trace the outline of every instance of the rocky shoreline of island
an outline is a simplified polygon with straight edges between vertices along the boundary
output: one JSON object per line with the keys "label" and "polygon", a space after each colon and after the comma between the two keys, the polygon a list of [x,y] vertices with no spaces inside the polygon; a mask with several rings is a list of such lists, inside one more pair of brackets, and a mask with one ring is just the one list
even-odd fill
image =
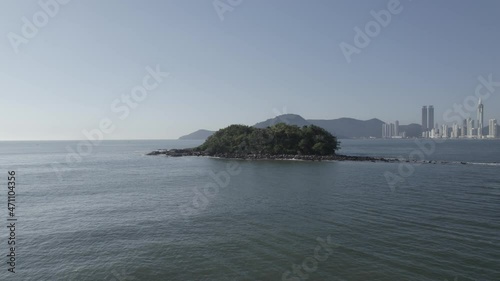
{"label": "rocky shoreline of island", "polygon": [[313,125],[300,127],[280,123],[264,129],[260,129],[242,125],[232,125],[218,131],[208,138],[202,145],[193,148],[177,149],[158,149],[146,155],[161,155],[169,157],[206,157],[226,159],[257,160],[324,161],[344,161],[371,162],[429,164],[474,164],[474,163],[451,161],[440,161],[420,159],[405,159],[363,156],[352,156],[337,154],[336,152],[340,147],[337,138],[322,128]]}
{"label": "rocky shoreline of island", "polygon": [[[278,160],[301,161],[343,161],[383,163],[400,163],[423,164],[458,164],[465,165],[474,163],[459,161],[415,160],[379,157],[359,156],[352,156],[336,154],[320,156],[321,155],[279,154],[255,154],[233,153],[216,153],[212,154],[210,153],[197,151],[191,148],[187,149],[158,149],[145,155],[152,156],[181,157],[204,157],[226,159],[251,160]],[[486,163],[492,165],[499,165],[500,163],[494,162],[496,163]]]}
{"label": "rocky shoreline of island", "polygon": [[208,157],[230,159],[255,160],[291,160],[314,161],[353,161],[376,162],[401,162],[397,159],[377,157],[359,156],[350,156],[337,154],[329,155],[316,155],[284,154],[260,154],[228,153],[211,153],[196,151],[192,149],[158,149],[147,154],[147,155],[156,156],[161,155],[169,157],[186,157],[190,156],[203,157]]}

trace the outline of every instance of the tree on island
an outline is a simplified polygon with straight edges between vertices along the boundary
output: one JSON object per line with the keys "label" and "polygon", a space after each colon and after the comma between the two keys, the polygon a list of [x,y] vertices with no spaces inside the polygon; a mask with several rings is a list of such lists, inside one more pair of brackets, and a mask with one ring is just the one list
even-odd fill
{"label": "tree on island", "polygon": [[316,155],[321,156],[334,155],[339,146],[337,138],[324,129],[314,125],[305,126],[301,127],[280,123],[263,129],[242,125],[232,125],[226,128],[219,130],[207,139],[203,144],[193,150],[207,153],[211,155],[227,153],[232,154],[266,154],[277,155],[281,154],[296,155]]}

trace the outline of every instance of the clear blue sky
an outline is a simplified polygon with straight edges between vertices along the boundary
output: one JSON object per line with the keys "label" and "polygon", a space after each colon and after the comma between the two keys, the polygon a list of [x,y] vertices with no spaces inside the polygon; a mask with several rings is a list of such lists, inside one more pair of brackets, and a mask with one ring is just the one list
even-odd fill
{"label": "clear blue sky", "polygon": [[[372,18],[369,11],[385,9],[389,0],[344,1],[245,0],[220,20],[211,0],[182,0],[174,1],[74,0],[61,7],[59,12],[15,53],[7,35],[11,32],[21,35],[22,16],[32,20],[34,14],[41,9],[37,1],[11,1],[0,2],[0,86],[1,99],[0,122],[0,140],[83,139],[82,130],[98,128],[101,118],[110,117],[117,129],[105,139],[166,139],[175,138],[201,128],[214,130],[235,123],[251,125],[280,113],[297,113],[308,119],[330,119],[345,117],[419,123],[421,106],[431,104],[436,107],[436,122],[442,122],[442,113],[474,92],[478,76],[492,73],[494,80],[500,81],[500,2],[496,0],[472,1],[417,1],[401,0],[402,12],[392,17],[390,23],[348,64],[338,45],[342,42],[354,44],[354,27],[364,27]],[[157,66],[170,73],[169,77],[122,121],[110,108],[112,101],[139,85],[146,73],[145,66]],[[500,88],[485,103],[486,118],[500,118]]]}

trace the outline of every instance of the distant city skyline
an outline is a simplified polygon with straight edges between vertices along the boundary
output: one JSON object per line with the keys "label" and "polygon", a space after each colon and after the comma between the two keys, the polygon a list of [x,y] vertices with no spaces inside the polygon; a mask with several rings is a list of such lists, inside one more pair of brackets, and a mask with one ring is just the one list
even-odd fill
{"label": "distant city skyline", "polygon": [[[374,118],[390,121],[399,120],[400,124],[421,123],[419,110],[422,105],[433,105],[435,122],[442,124],[443,114],[475,93],[478,77],[492,75],[494,81],[500,81],[500,37],[494,36],[500,27],[500,1],[484,0],[480,5],[471,1],[401,1],[402,9],[365,47],[348,63],[339,45],[343,42],[353,43],[358,29],[373,20],[373,13],[387,8],[387,0],[361,1],[341,0],[337,1],[319,0],[312,5],[299,1],[245,1],[224,15],[223,21],[211,1],[168,1],[152,0],[147,2],[110,0],[68,1],[42,26],[35,16],[46,12],[37,0],[23,1],[1,1],[0,6],[0,33],[4,37],[0,44],[0,91],[2,95],[2,109],[0,113],[0,140],[62,140],[85,139],[85,133],[106,125],[112,125],[112,133],[105,134],[104,139],[174,139],[202,128],[216,130],[234,123],[251,125],[283,113],[295,113],[310,119],[333,119],[345,117],[367,120]],[[500,119],[500,88],[485,102],[484,125],[491,119]],[[147,67],[169,74],[162,82],[142,96],[141,91],[148,73]],[[12,33],[18,36],[18,48],[13,48]],[[139,95],[131,101],[132,94]]]}
{"label": "distant city skyline", "polygon": [[[497,133],[497,123],[496,119],[490,119],[486,127],[484,121],[485,108],[481,97],[478,101],[476,109],[477,121],[470,117],[464,118],[462,122],[451,122],[448,120],[443,121],[439,127],[439,123],[434,123],[434,107],[431,105],[422,107],[421,114],[421,119],[422,137],[427,138],[475,138],[480,139],[491,138],[495,138],[499,137]],[[385,124],[383,125],[383,137],[387,136]],[[486,128],[488,129],[488,134],[483,134]],[[464,115],[472,116],[471,112]]]}

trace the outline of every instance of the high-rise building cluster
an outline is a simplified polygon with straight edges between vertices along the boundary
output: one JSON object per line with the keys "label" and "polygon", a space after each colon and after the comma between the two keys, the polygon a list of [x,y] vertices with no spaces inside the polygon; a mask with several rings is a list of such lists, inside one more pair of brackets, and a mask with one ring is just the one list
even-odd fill
{"label": "high-rise building cluster", "polygon": [[[477,120],[469,117],[465,119],[459,124],[442,124],[440,127],[438,123],[435,123],[435,113],[433,105],[423,106],[421,113],[421,118],[422,138],[470,138],[475,139],[498,138],[500,137],[498,131],[498,124],[496,119],[490,119],[488,123],[484,123],[484,105],[481,99],[479,99],[477,110]],[[401,131],[399,121],[395,121],[394,123],[384,123],[382,126],[382,138],[407,138],[406,130],[410,129],[410,137],[415,130],[412,130],[411,127],[405,127]]]}
{"label": "high-rise building cluster", "polygon": [[437,126],[435,126],[434,121],[434,108],[431,104],[430,106],[423,106],[422,109],[422,136],[425,137],[433,137],[435,133],[436,129]]}
{"label": "high-rise building cluster", "polygon": [[497,131],[498,127],[497,120],[495,119],[490,119],[489,122],[489,133],[488,137],[491,138],[496,138],[498,136],[498,132]]}
{"label": "high-rise building cluster", "polygon": [[404,138],[406,137],[406,133],[404,132],[400,132],[399,125],[399,121],[395,121],[395,123],[384,123],[382,126],[382,138]]}
{"label": "high-rise building cluster", "polygon": [[443,124],[440,128],[437,123],[434,125],[434,107],[431,105],[422,107],[422,137],[427,138],[474,138],[478,139],[491,138],[498,138],[498,133],[497,131],[498,127],[497,120],[493,119],[489,120],[488,133],[485,135],[484,118],[484,106],[480,98],[477,109],[477,121],[470,118],[464,119],[461,125],[455,123],[450,128],[447,124]]}

